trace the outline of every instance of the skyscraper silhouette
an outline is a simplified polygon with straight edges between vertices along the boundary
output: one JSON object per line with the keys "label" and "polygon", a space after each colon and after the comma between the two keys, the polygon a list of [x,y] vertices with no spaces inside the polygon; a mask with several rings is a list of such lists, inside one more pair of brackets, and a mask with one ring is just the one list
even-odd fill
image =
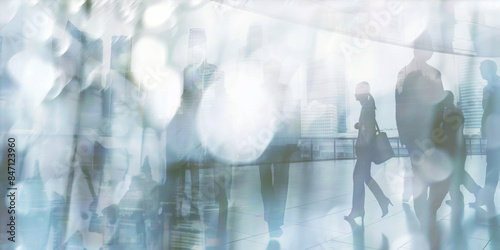
{"label": "skyscraper silhouette", "polygon": [[481,119],[483,110],[482,107],[482,92],[484,85],[484,81],[481,77],[479,70],[477,70],[477,66],[481,62],[477,59],[472,57],[459,56],[455,56],[455,60],[457,72],[459,96],[458,98],[462,105],[462,109],[465,119],[464,132],[467,134],[478,134],[481,126]]}
{"label": "skyscraper silhouette", "polygon": [[339,122],[339,116],[338,112],[335,86],[332,77],[331,70],[327,65],[327,60],[319,60],[308,64],[307,69],[307,106],[301,111],[301,133],[303,137],[331,137],[337,134]]}

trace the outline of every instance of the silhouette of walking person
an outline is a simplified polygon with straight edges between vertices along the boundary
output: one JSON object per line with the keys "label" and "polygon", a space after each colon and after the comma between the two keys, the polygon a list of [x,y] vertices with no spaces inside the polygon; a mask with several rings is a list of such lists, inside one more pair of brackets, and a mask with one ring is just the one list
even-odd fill
{"label": "silhouette of walking person", "polygon": [[[244,71],[252,75],[258,75],[262,77],[263,86],[251,86],[260,91],[259,102],[252,103],[258,111],[251,122],[256,137],[265,133],[271,135],[264,140],[261,147],[255,148],[257,152],[262,152],[257,160],[259,167],[261,190],[264,212],[264,219],[268,225],[268,233],[271,238],[279,238],[283,233],[284,218],[288,193],[290,159],[297,148],[298,139],[293,132],[293,124],[300,121],[294,115],[294,102],[292,96],[292,90],[283,74],[283,65],[280,61],[275,59],[263,44],[263,30],[261,25],[251,25],[248,30],[247,45],[242,51]],[[247,81],[242,81],[240,86],[245,86]],[[258,123],[265,120],[265,123]]]}
{"label": "silhouette of walking person", "polygon": [[[197,117],[199,108],[206,89],[214,83],[214,76],[218,70],[216,65],[207,63],[207,42],[205,30],[197,28],[192,28],[189,33],[188,48],[188,64],[183,73],[184,76],[182,98],[181,103],[176,113],[167,127],[166,133],[167,141],[167,182],[168,188],[164,196],[170,204],[169,209],[176,219],[180,219],[182,215],[181,211],[183,202],[189,199],[185,193],[186,179],[186,171],[190,170],[191,188],[191,199],[189,209],[190,217],[196,219],[200,217],[202,202],[200,195],[200,174],[199,169],[205,162],[205,155],[202,138],[197,134]],[[174,207],[172,203],[176,203]]]}
{"label": "silhouette of walking person", "polygon": [[481,189],[472,178],[465,170],[465,165],[467,154],[465,138],[463,132],[465,119],[461,110],[453,104],[454,102],[454,94],[450,91],[445,91],[445,97],[442,104],[444,108],[444,113],[442,125],[442,129],[446,139],[440,146],[447,153],[453,168],[453,174],[450,186],[450,192],[451,200],[445,202],[453,207],[460,208],[464,206],[464,198],[459,186],[463,185],[470,192],[474,194],[477,200]]}
{"label": "silhouette of walking person", "polygon": [[372,147],[374,139],[376,134],[375,105],[374,99],[370,93],[370,85],[366,82],[359,82],[356,87],[356,100],[358,100],[362,106],[358,123],[356,123],[355,128],[358,129],[358,137],[356,141],[356,151],[357,159],[353,174],[353,191],[352,208],[350,214],[344,217],[346,220],[351,221],[358,217],[364,218],[365,213],[364,208],[365,190],[364,185],[366,184],[370,189],[376,198],[381,208],[383,218],[388,212],[388,207],[391,202],[384,194],[377,182],[371,177]]}
{"label": "silhouette of walking person", "polygon": [[216,132],[225,131],[231,131],[232,129],[230,122],[229,98],[226,91],[224,80],[224,72],[218,69],[214,74],[214,82],[210,90],[206,90],[208,94],[202,100],[199,112],[198,122],[202,125],[199,134],[203,143],[203,149],[208,153],[203,163],[206,167],[213,169],[214,178],[213,179],[213,190],[204,189],[203,197],[209,197],[213,196],[218,204],[218,215],[216,237],[213,241],[214,245],[217,249],[223,249],[227,242],[227,235],[228,199],[229,198],[232,167],[233,162],[219,157],[219,156],[228,152],[227,148],[230,147],[228,143],[220,141]]}
{"label": "silhouette of walking person", "polygon": [[396,121],[401,143],[405,145],[410,155],[413,174],[412,185],[414,201],[414,208],[416,215],[420,222],[422,231],[426,232],[433,247],[438,246],[437,237],[434,225],[436,221],[436,213],[448,191],[451,173],[442,163],[445,154],[437,153],[434,132],[439,129],[443,118],[443,109],[440,103],[443,99],[444,91],[440,71],[431,66],[427,62],[433,55],[432,41],[428,33],[424,32],[414,42],[414,57],[410,63],[399,71],[395,92],[396,106]]}
{"label": "silhouette of walking person", "polygon": [[279,80],[282,64],[272,60],[264,64],[264,82],[268,90],[273,96],[273,103],[271,108],[275,117],[278,121],[273,138],[261,156],[259,168],[261,184],[261,193],[263,201],[265,220],[268,224],[269,233],[271,237],[279,237],[283,233],[281,227],[284,223],[285,210],[288,192],[289,171],[290,159],[297,146],[297,140],[291,137],[290,130],[290,123],[295,121],[287,118],[290,90],[288,86],[279,82]]}
{"label": "silhouette of walking person", "polygon": [[490,60],[481,61],[480,68],[482,78],[487,81],[487,86],[484,86],[482,104],[484,112],[483,112],[481,132],[487,139],[487,144],[486,159],[487,163],[486,172],[485,186],[480,196],[481,197],[480,201],[476,202],[476,205],[484,205],[493,204],[495,192],[498,184],[500,169],[500,133],[498,133],[498,124],[500,124],[500,78],[497,74],[497,67],[496,63]]}

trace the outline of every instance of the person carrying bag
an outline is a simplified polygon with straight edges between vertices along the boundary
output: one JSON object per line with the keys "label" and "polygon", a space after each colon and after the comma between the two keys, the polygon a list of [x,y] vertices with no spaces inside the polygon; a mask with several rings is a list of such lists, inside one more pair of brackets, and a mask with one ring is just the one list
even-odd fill
{"label": "person carrying bag", "polygon": [[377,132],[374,139],[373,138],[372,153],[372,161],[376,164],[378,165],[383,163],[393,157],[394,157],[394,152],[391,145],[385,132],[381,132],[379,128],[378,124],[375,119],[376,132]]}
{"label": "person carrying bag", "polygon": [[362,106],[359,121],[355,126],[358,131],[358,137],[356,143],[356,151],[357,159],[353,174],[353,191],[352,208],[350,214],[343,217],[348,221],[352,221],[358,217],[364,218],[365,213],[364,208],[365,191],[364,184],[368,186],[376,198],[381,208],[383,218],[388,212],[388,206],[393,204],[384,194],[380,187],[371,175],[371,163],[373,159],[374,152],[377,146],[378,137],[382,134],[382,140],[385,133],[381,134],[375,119],[375,103],[370,91],[370,85],[366,82],[359,82],[356,87],[356,98]]}

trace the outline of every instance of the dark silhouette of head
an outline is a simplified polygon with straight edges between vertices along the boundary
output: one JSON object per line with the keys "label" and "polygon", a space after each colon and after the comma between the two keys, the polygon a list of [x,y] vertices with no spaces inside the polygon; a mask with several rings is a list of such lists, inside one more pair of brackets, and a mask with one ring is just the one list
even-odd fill
{"label": "dark silhouette of head", "polygon": [[454,95],[451,91],[447,90],[446,92],[445,90],[443,101],[443,106],[445,107],[449,107],[453,106],[454,100]]}
{"label": "dark silhouette of head", "polygon": [[357,100],[361,102],[367,100],[369,95],[370,95],[370,86],[368,82],[364,81],[362,81],[356,85],[355,94],[356,101]]}
{"label": "dark silhouette of head", "polygon": [[481,62],[480,66],[480,70],[482,78],[487,81],[491,81],[496,75],[497,70],[497,66],[495,62],[491,60],[485,60]]}
{"label": "dark silhouette of head", "polygon": [[432,57],[433,53],[433,48],[431,36],[426,32],[424,31],[421,35],[414,40],[414,56],[417,60],[426,62],[427,61]]}

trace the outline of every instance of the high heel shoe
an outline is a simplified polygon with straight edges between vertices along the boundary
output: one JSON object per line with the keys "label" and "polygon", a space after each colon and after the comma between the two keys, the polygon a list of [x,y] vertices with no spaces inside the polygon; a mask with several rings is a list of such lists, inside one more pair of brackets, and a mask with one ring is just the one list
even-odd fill
{"label": "high heel shoe", "polygon": [[382,214],[381,218],[385,217],[388,213],[388,207],[389,205],[393,206],[392,201],[391,203],[390,199],[386,198],[386,200],[381,204],[380,205],[382,210]]}
{"label": "high heel shoe", "polygon": [[362,210],[352,211],[351,211],[349,215],[343,217],[347,221],[354,221],[355,218],[360,217],[361,217],[362,223],[363,225],[364,223],[364,217],[365,213],[364,209],[360,209]]}

